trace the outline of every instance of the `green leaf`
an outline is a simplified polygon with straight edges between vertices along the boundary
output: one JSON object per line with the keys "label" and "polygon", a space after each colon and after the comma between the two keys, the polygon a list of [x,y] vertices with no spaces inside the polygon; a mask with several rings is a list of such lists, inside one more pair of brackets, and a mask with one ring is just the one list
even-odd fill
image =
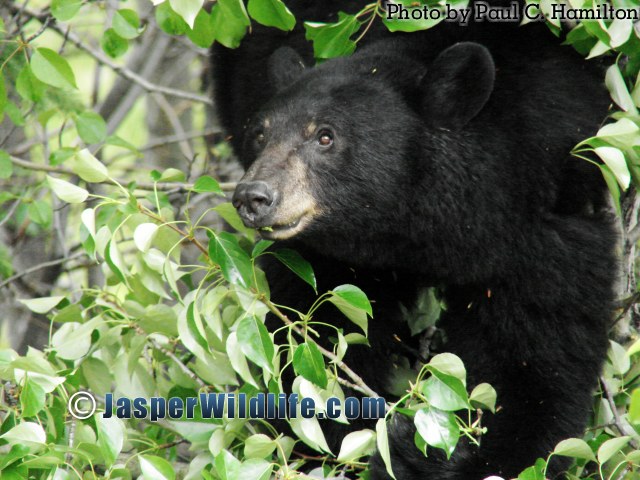
{"label": "green leaf", "polygon": [[594,149],[595,152],[604,162],[608,166],[623,190],[627,189],[630,183],[631,177],[626,161],[625,157],[622,151],[613,147],[600,147]]}
{"label": "green leaf", "polygon": [[109,174],[106,166],[102,163],[87,149],[82,149],[76,153],[72,159],[68,164],[72,171],[85,181],[98,183],[103,182],[109,178]]}
{"label": "green leaf", "polygon": [[29,204],[28,211],[28,215],[30,220],[39,225],[46,228],[52,224],[53,216],[53,210],[51,204],[45,201],[41,200],[35,200]]}
{"label": "green leaf", "polygon": [[608,188],[610,192],[618,215],[621,215],[620,194],[621,196],[620,188],[616,177],[609,167],[606,165],[598,165],[604,178]]}
{"label": "green leaf", "polygon": [[539,458],[533,466],[529,467],[522,472],[518,475],[517,480],[546,480],[545,472],[546,468],[546,460]]}
{"label": "green leaf", "polygon": [[640,424],[640,388],[637,388],[632,391],[628,414],[630,422],[636,424]]}
{"label": "green leaf", "polygon": [[396,478],[393,472],[392,468],[389,444],[388,434],[386,422],[386,417],[378,420],[376,424],[376,443],[377,449],[384,462],[388,475],[395,480]]}
{"label": "green leaf", "polygon": [[146,455],[139,455],[139,462],[143,477],[146,480],[175,480],[176,476],[174,469],[168,461],[158,456]]}
{"label": "green leaf", "polygon": [[82,6],[84,0],[53,0],[51,3],[51,13],[57,20],[62,22],[66,22],[70,20],[75,16]]}
{"label": "green leaf", "polygon": [[66,202],[71,203],[81,203],[85,201],[89,194],[86,190],[63,180],[51,176],[47,176],[47,182],[57,197]]}
{"label": "green leaf", "polygon": [[195,302],[191,302],[187,308],[187,326],[192,337],[204,351],[208,351],[208,345],[204,328],[201,316],[196,306]]}
{"label": "green leaf", "polygon": [[47,48],[37,48],[31,59],[31,68],[34,75],[42,82],[55,87],[62,88],[77,88],[74,74],[67,60],[63,58],[55,51]]}
{"label": "green leaf", "polygon": [[135,245],[140,251],[145,252],[149,250],[152,241],[159,227],[153,223],[142,223],[136,227],[133,237]]}
{"label": "green leaf", "polygon": [[3,113],[5,110],[7,106],[8,102],[8,96],[7,96],[3,73],[0,70],[0,121],[2,121],[3,117]]}
{"label": "green leaf", "polygon": [[273,368],[274,344],[264,324],[256,316],[252,316],[243,318],[239,323],[237,329],[237,336],[238,342],[243,353],[251,360],[258,365],[270,372],[273,373]]}
{"label": "green leaf", "polygon": [[366,335],[368,325],[367,314],[371,315],[371,306],[365,294],[357,287],[347,284],[338,287],[332,291],[332,295],[329,299],[346,317],[360,327]]}
{"label": "green leaf", "polygon": [[59,323],[77,322],[80,323],[83,321],[82,314],[82,308],[77,304],[70,304],[62,309],[54,315],[53,320],[54,322]]}
{"label": "green leaf", "polygon": [[[312,267],[299,253],[291,249],[284,248],[273,252],[276,258],[282,262],[286,266],[298,276],[312,287],[317,294],[317,285],[315,275]],[[338,287],[337,291],[342,287]]]}
{"label": "green leaf", "polygon": [[455,420],[454,414],[445,412],[433,407],[418,410],[414,418],[414,423],[418,432],[425,442],[430,446],[444,450],[449,459],[454,450],[459,438],[460,434],[459,428]]}
{"label": "green leaf", "polygon": [[606,462],[610,459],[617,453],[621,451],[630,441],[632,437],[626,436],[620,436],[622,437],[613,438],[606,441],[599,447],[597,455],[597,460],[602,464]]}
{"label": "green leaf", "polygon": [[351,40],[351,36],[360,29],[361,24],[355,15],[349,15],[341,14],[338,22],[329,24],[305,22],[306,38],[313,41],[314,55],[317,58],[324,59],[350,55],[355,50],[356,46],[355,42]]}
{"label": "green leaf", "polygon": [[116,146],[130,151],[135,153],[139,153],[136,147],[132,144],[128,142],[120,137],[116,135],[109,135],[105,140],[105,144]]}
{"label": "green leaf", "polygon": [[[124,443],[125,427],[122,421],[118,418],[113,417],[109,418],[105,418],[101,415],[97,415],[95,421],[98,433],[98,446],[108,465],[113,465],[115,462],[123,447]],[[143,476],[147,477],[143,468]],[[143,461],[141,458],[141,468]]]}
{"label": "green leaf", "polygon": [[111,58],[117,58],[123,55],[127,52],[129,45],[128,41],[117,34],[113,28],[108,28],[103,34],[101,40],[101,46],[104,52]]}
{"label": "green leaf", "polygon": [[273,465],[270,463],[262,459],[253,458],[243,462],[240,467],[238,473],[238,479],[266,480],[270,480],[273,469]]}
{"label": "green leaf", "polygon": [[458,378],[446,375],[438,374],[427,379],[422,387],[423,392],[430,405],[444,411],[454,411],[469,408],[467,393],[463,384]]}
{"label": "green leaf", "polygon": [[168,168],[164,170],[158,180],[158,181],[163,182],[181,182],[185,181],[186,177],[182,171],[175,168]]}
{"label": "green leaf", "polygon": [[554,454],[573,458],[596,461],[595,455],[589,446],[584,440],[576,438],[572,438],[561,441],[557,444],[553,452]]}
{"label": "green leaf", "polygon": [[133,39],[139,36],[140,32],[139,26],[140,22],[138,15],[134,10],[128,9],[120,9],[113,14],[112,27],[119,36],[127,40]]}
{"label": "green leaf", "polygon": [[214,41],[216,32],[214,30],[211,16],[204,10],[200,10],[195,19],[193,28],[187,30],[187,36],[194,44],[203,48],[209,48]]}
{"label": "green leaf", "polygon": [[82,140],[87,144],[92,144],[101,142],[106,138],[107,130],[106,124],[102,117],[97,113],[92,111],[86,111],[77,116],[75,123],[78,133]]}
{"label": "green leaf", "polygon": [[240,480],[239,471],[241,465],[239,460],[234,457],[229,451],[225,449],[220,452],[214,459],[214,464],[216,473],[221,476],[221,480]]}
{"label": "green leaf", "polygon": [[8,248],[2,243],[0,243],[0,278],[6,278],[10,277],[13,273],[12,260],[12,256]]}
{"label": "green leaf", "polygon": [[32,311],[35,313],[44,314],[48,312],[58,305],[65,297],[63,296],[52,296],[48,297],[44,297],[29,299],[19,299],[19,301]]}
{"label": "green leaf", "polygon": [[43,98],[45,89],[45,84],[36,78],[33,74],[30,65],[26,64],[20,72],[16,81],[16,89],[22,98],[34,102],[38,102]]}
{"label": "green leaf", "polygon": [[98,395],[103,396],[112,390],[113,378],[110,368],[100,359],[93,357],[89,357],[82,362],[81,367],[82,375],[86,380],[90,390]]}
{"label": "green leaf", "polygon": [[12,176],[13,170],[13,165],[11,161],[10,155],[4,150],[0,150],[0,179],[6,179]]}
{"label": "green leaf", "polygon": [[247,28],[251,24],[242,0],[218,0],[211,13],[211,19],[213,26],[213,30],[216,35],[215,40],[228,48],[237,48],[240,44],[241,39],[245,36]]}
{"label": "green leaf", "polygon": [[6,468],[10,465],[19,460],[23,460],[27,456],[29,452],[29,448],[24,445],[17,444],[12,446],[10,451],[4,454],[0,459],[0,472],[6,472]]}
{"label": "green leaf", "polygon": [[51,165],[56,166],[61,164],[76,154],[76,149],[67,147],[63,147],[59,149],[52,152],[49,157],[49,161]]}
{"label": "green leaf", "polygon": [[327,378],[324,361],[321,353],[317,346],[314,342],[306,342],[301,344],[297,347],[293,356],[293,365],[296,372],[303,377],[322,388],[327,388]]}
{"label": "green leaf", "polygon": [[58,357],[69,360],[78,360],[87,354],[91,346],[91,339],[92,333],[100,319],[98,318],[82,324],[71,322],[62,324],[52,337],[51,345],[56,351]]}
{"label": "green leaf", "polygon": [[247,9],[250,16],[258,22],[266,26],[275,27],[288,32],[294,28],[296,21],[294,16],[291,12],[281,0],[249,0]]}
{"label": "green leaf", "polygon": [[359,288],[350,284],[345,284],[335,288],[332,292],[334,295],[339,297],[355,308],[362,310],[372,317],[372,310],[371,305],[365,293]]}
{"label": "green leaf", "polygon": [[[446,16],[444,13],[444,7],[436,7],[442,13],[436,17],[438,18],[426,18],[422,15],[416,15],[415,19],[411,16],[412,12],[417,11],[420,13],[424,5],[420,5],[413,8],[408,7],[405,9],[409,11],[409,19],[393,17],[388,20],[386,12],[382,15],[382,20],[384,24],[390,32],[412,32],[430,29],[444,20]],[[430,9],[437,9],[435,8],[430,6]]]}
{"label": "green leaf", "polygon": [[607,70],[605,78],[605,83],[611,94],[611,96],[615,103],[624,111],[637,115],[638,112],[634,104],[623,77],[617,64],[610,66]]}
{"label": "green leaf", "polygon": [[212,260],[220,266],[224,278],[230,283],[239,285],[248,289],[253,283],[253,271],[250,258],[247,254],[240,246],[236,237],[226,231],[220,233],[211,235],[209,243],[209,253]]}
{"label": "green leaf", "polygon": [[[24,116],[20,109],[11,101],[7,101],[4,107],[4,111],[11,120],[16,126],[21,127],[25,125],[26,121]],[[4,87],[3,83],[0,80],[0,110],[2,107],[2,90]]]}
{"label": "green leaf", "polygon": [[629,38],[633,31],[633,22],[626,19],[614,19],[607,29],[607,33],[610,39],[609,43],[612,48],[618,48],[629,40]]}
{"label": "green leaf", "polygon": [[169,0],[172,9],[181,17],[182,17],[189,27],[193,28],[196,17],[203,5],[204,0]]}
{"label": "green leaf", "polygon": [[344,438],[341,445],[339,453],[337,458],[338,462],[351,462],[365,455],[368,455],[372,453],[376,443],[376,434],[373,430],[367,429],[366,429],[348,433]]}
{"label": "green leaf", "polygon": [[216,206],[213,210],[217,212],[233,229],[239,232],[245,234],[252,242],[255,235],[255,230],[251,229],[245,227],[236,210],[230,202],[225,202]]}
{"label": "green leaf", "polygon": [[229,358],[229,360],[233,368],[240,376],[244,380],[258,389],[258,386],[252,375],[246,358],[239,345],[236,332],[231,332],[227,338],[225,348]]}
{"label": "green leaf", "polygon": [[34,449],[38,449],[46,443],[46,436],[45,432],[40,424],[32,422],[24,422],[18,424],[2,435],[0,437],[8,442],[10,445],[21,444],[29,446],[32,452]]}
{"label": "green leaf", "polygon": [[274,243],[273,241],[265,240],[260,240],[254,247],[251,256],[254,259],[261,255],[262,253]]}
{"label": "green leaf", "polygon": [[121,283],[126,283],[126,278],[124,273],[126,270],[126,268],[119,251],[117,247],[117,243],[112,239],[107,242],[104,253],[105,260],[111,271],[112,271]]}
{"label": "green leaf", "polygon": [[183,35],[188,31],[189,27],[179,15],[171,8],[170,3],[165,1],[165,2],[158,5],[155,11],[156,22],[164,32],[173,35]]}
{"label": "green leaf", "polygon": [[429,369],[432,373],[438,372],[442,374],[458,378],[460,380],[464,383],[466,382],[466,371],[462,360],[456,355],[449,353],[443,353],[434,356],[430,361],[428,365]]}
{"label": "green leaf", "polygon": [[481,383],[474,388],[470,395],[469,399],[472,405],[477,408],[487,409],[494,413],[495,413],[495,407],[497,396],[495,389],[487,383]]}
{"label": "green leaf", "polygon": [[276,443],[266,435],[262,434],[254,434],[247,438],[244,444],[244,453],[246,458],[264,458],[270,456],[276,447]]}
{"label": "green leaf", "polygon": [[192,191],[199,192],[197,193],[212,192],[224,196],[224,193],[220,187],[218,182],[213,178],[207,175],[204,175],[197,179],[192,188]]}
{"label": "green leaf", "polygon": [[623,375],[628,371],[631,366],[630,359],[625,350],[623,346],[614,341],[610,340],[610,348],[608,352],[608,358],[616,374]]}
{"label": "green leaf", "polygon": [[28,376],[25,385],[20,394],[20,399],[23,417],[25,418],[34,416],[44,408],[45,404],[45,391],[41,386],[34,382],[30,381]]}

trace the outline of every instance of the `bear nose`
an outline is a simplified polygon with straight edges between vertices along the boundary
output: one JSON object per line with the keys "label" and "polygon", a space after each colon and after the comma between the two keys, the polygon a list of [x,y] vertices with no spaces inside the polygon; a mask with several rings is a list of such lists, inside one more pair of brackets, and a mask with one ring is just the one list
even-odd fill
{"label": "bear nose", "polygon": [[271,211],[274,204],[275,194],[267,183],[260,181],[253,181],[251,182],[242,182],[237,185],[232,199],[232,203],[242,217],[252,221],[257,224],[260,219],[266,217]]}

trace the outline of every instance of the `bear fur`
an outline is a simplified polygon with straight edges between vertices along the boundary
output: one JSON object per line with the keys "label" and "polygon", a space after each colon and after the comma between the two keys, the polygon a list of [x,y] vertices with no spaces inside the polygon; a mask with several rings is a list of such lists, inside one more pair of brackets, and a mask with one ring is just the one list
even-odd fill
{"label": "bear fur", "polygon": [[[449,461],[441,450],[429,450],[427,458],[415,447],[412,421],[399,415],[389,426],[392,467],[397,479],[481,479],[493,474],[511,478],[550,452],[561,439],[582,435],[607,349],[617,271],[615,225],[607,205],[608,192],[597,167],[569,155],[575,144],[596,132],[610,107],[602,67],[564,46],[541,24],[473,24],[466,27],[445,23],[423,33],[391,34],[377,22],[351,57],[332,59],[314,67],[310,43],[306,42],[300,20],[335,21],[338,10],[357,12],[361,2],[286,2],[299,21],[291,33],[255,26],[237,50],[212,49],[216,107],[246,172],[233,198],[245,225],[261,229],[262,236],[298,250],[314,267],[320,292],[348,282],[360,286],[374,303],[374,316],[369,325],[369,346],[351,345],[344,361],[381,395],[386,397],[399,358],[415,362],[419,339],[411,336],[400,306],[411,305],[425,287],[440,287],[446,307],[438,323],[447,338],[443,350],[457,354],[466,364],[468,389],[486,381],[497,390],[499,410],[482,418],[487,429],[479,448],[461,440]],[[264,263],[274,302],[306,311],[316,297],[310,288],[274,260]],[[351,328],[330,305],[316,313],[313,319]],[[330,447],[337,448],[345,431],[339,424],[324,422]],[[380,456],[371,458],[371,479],[389,479]],[[551,478],[567,466],[555,458],[546,473]],[[282,325],[270,317],[267,325],[274,329]],[[372,427],[361,420],[349,428]]]}

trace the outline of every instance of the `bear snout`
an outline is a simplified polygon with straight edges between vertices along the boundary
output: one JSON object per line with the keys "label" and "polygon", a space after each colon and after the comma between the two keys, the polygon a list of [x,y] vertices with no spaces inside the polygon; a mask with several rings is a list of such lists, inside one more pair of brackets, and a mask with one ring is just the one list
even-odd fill
{"label": "bear snout", "polygon": [[232,198],[232,202],[246,226],[251,227],[260,226],[264,220],[272,214],[274,207],[276,193],[265,181],[249,181],[239,183],[236,188]]}

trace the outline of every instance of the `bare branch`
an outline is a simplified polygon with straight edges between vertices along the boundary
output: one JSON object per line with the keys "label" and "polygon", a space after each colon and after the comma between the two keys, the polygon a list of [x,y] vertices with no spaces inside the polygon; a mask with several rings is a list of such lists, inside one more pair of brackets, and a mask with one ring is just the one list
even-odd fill
{"label": "bare branch", "polygon": [[626,435],[631,437],[629,444],[635,449],[639,449],[638,440],[638,435],[620,416],[612,393],[609,389],[605,380],[604,377],[600,377],[600,382],[607,401],[614,416],[614,422],[617,428],[622,435]]}
{"label": "bare branch", "polygon": [[12,276],[8,278],[0,284],[0,289],[1,289],[15,281],[29,274],[51,267],[63,264],[70,261],[74,260],[86,255],[84,252],[79,252],[67,257],[63,257],[55,260],[47,261],[29,268]]}

